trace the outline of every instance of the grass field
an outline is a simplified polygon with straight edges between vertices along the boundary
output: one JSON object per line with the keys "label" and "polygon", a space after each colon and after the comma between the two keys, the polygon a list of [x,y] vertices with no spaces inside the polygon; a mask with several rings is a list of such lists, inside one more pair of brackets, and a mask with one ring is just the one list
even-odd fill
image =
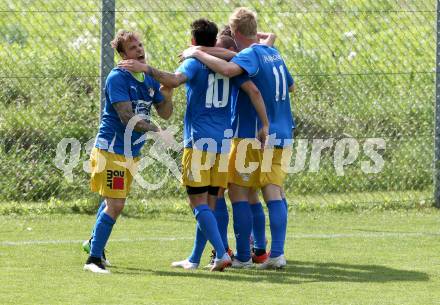
{"label": "grass field", "polygon": [[[110,276],[101,276],[81,271],[86,257],[80,248],[81,241],[89,235],[95,217],[80,215],[0,216],[0,304],[283,304],[332,304],[336,305],[399,304],[418,304],[423,305],[440,304],[440,249],[439,210],[425,209],[420,211],[349,213],[290,213],[286,253],[288,265],[285,271],[227,270],[223,273],[211,273],[203,269],[192,272],[171,269],[169,265],[172,260],[184,258],[191,250],[194,222],[189,215],[172,215],[137,219],[124,217],[117,223],[108,246],[109,256],[114,266]],[[201,262],[208,262],[207,250]]]}

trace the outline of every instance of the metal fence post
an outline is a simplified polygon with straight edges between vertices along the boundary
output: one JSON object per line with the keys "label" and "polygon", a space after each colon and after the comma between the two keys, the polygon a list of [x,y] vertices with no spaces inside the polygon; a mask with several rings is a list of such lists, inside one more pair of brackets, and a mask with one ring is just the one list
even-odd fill
{"label": "metal fence post", "polygon": [[434,192],[435,206],[440,208],[440,0],[437,0],[437,19],[436,32],[437,36],[436,45],[436,79],[435,118],[435,145],[434,174],[434,185],[435,189]]}
{"label": "metal fence post", "polygon": [[100,119],[102,115],[105,104],[105,82],[108,75],[112,69],[114,64],[114,51],[111,47],[110,43],[114,37],[115,29],[115,0],[102,0],[102,10],[101,33],[101,51],[100,74],[100,86],[101,90],[100,95]]}

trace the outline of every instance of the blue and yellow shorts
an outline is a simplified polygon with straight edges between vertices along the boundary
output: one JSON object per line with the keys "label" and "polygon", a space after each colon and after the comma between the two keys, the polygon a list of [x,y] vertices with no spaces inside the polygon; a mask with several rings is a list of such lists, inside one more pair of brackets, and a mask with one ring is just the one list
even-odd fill
{"label": "blue and yellow shorts", "polygon": [[282,187],[286,176],[286,169],[289,165],[292,154],[292,150],[290,146],[286,148],[275,148],[265,149],[262,155],[261,169],[260,176],[260,186],[263,187],[269,184],[273,184]]}
{"label": "blue and yellow shorts", "polygon": [[193,187],[214,186],[226,188],[228,183],[228,154],[223,154],[198,150],[190,148],[185,148],[184,151],[182,161],[182,179],[183,185]]}
{"label": "blue and yellow shorts", "polygon": [[130,190],[133,179],[133,175],[136,171],[140,157],[128,158],[122,155],[111,153],[107,151],[99,149],[95,147],[92,150],[90,158],[91,160],[91,177],[90,186],[92,191],[99,193],[102,197],[117,198],[126,198]]}
{"label": "blue and yellow shorts", "polygon": [[232,183],[241,186],[253,188],[260,188],[260,166],[262,158],[262,152],[260,148],[260,142],[255,139],[244,139],[234,138],[231,145],[231,149],[229,157],[229,183]]}

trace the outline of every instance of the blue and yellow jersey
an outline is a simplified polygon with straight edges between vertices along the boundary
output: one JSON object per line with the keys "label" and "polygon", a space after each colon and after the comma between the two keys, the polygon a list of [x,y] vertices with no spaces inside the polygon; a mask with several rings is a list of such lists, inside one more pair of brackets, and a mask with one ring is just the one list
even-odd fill
{"label": "blue and yellow jersey", "polygon": [[187,79],[186,84],[186,96],[187,102],[184,120],[184,142],[186,148],[194,147],[200,150],[219,153],[224,152],[229,152],[229,148],[222,148],[222,141],[226,138],[224,132],[231,129],[231,112],[232,102],[235,98],[242,83],[249,79],[246,75],[230,79],[212,71],[199,61],[193,58],[188,58],[179,67],[176,71],[186,75]]}
{"label": "blue and yellow jersey", "polygon": [[[280,54],[275,48],[266,45],[254,44],[238,53],[231,61],[237,64],[246,71],[250,78],[258,88],[263,96],[270,125],[269,134],[274,134],[281,143],[271,143],[277,146],[283,146],[291,144],[292,134],[292,130],[295,125],[291,110],[290,100],[288,88],[295,83],[293,78],[289,72]],[[238,138],[248,138],[255,137],[255,133],[261,126],[254,109],[245,93],[240,93],[233,124]]]}
{"label": "blue and yellow jersey", "polygon": [[[107,78],[105,86],[105,105],[95,144],[95,147],[116,154],[125,155],[124,150],[124,138],[125,128],[112,104],[120,102],[131,102],[133,111],[137,115],[144,115],[149,118],[152,104],[162,102],[164,98],[160,92],[160,85],[155,79],[145,75],[143,81],[137,80],[131,73],[126,70],[118,68],[114,68]],[[145,142],[140,140],[140,143],[134,144],[143,134],[133,130],[130,143],[131,154],[125,157],[136,157],[140,155],[140,150]]]}

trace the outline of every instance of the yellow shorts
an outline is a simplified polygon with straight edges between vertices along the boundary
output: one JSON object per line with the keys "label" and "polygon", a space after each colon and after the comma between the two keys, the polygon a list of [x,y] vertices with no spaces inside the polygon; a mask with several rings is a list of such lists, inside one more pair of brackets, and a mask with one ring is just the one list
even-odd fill
{"label": "yellow shorts", "polygon": [[222,154],[198,150],[190,148],[185,148],[183,153],[182,164],[183,169],[182,176],[182,181],[185,186],[197,187],[210,186],[214,186],[226,188],[228,181],[228,154]]}
{"label": "yellow shorts", "polygon": [[260,143],[254,139],[244,139],[234,138],[232,141],[231,149],[229,157],[229,183],[233,183],[240,186],[255,188],[260,188],[260,166],[262,158],[262,153],[260,149]]}
{"label": "yellow shorts", "polygon": [[292,150],[289,146],[289,148],[279,148],[265,149],[263,154],[261,166],[260,181],[261,188],[265,186],[265,185],[272,184],[282,187],[286,176],[286,172],[285,170],[290,163],[290,159],[292,155]]}
{"label": "yellow shorts", "polygon": [[136,170],[136,165],[140,158],[139,157],[133,158],[126,158],[125,156],[112,153],[97,148],[93,148],[91,154],[91,177],[90,186],[92,191],[99,193],[102,197],[117,198],[126,198],[129,192],[133,178],[133,174]]}

